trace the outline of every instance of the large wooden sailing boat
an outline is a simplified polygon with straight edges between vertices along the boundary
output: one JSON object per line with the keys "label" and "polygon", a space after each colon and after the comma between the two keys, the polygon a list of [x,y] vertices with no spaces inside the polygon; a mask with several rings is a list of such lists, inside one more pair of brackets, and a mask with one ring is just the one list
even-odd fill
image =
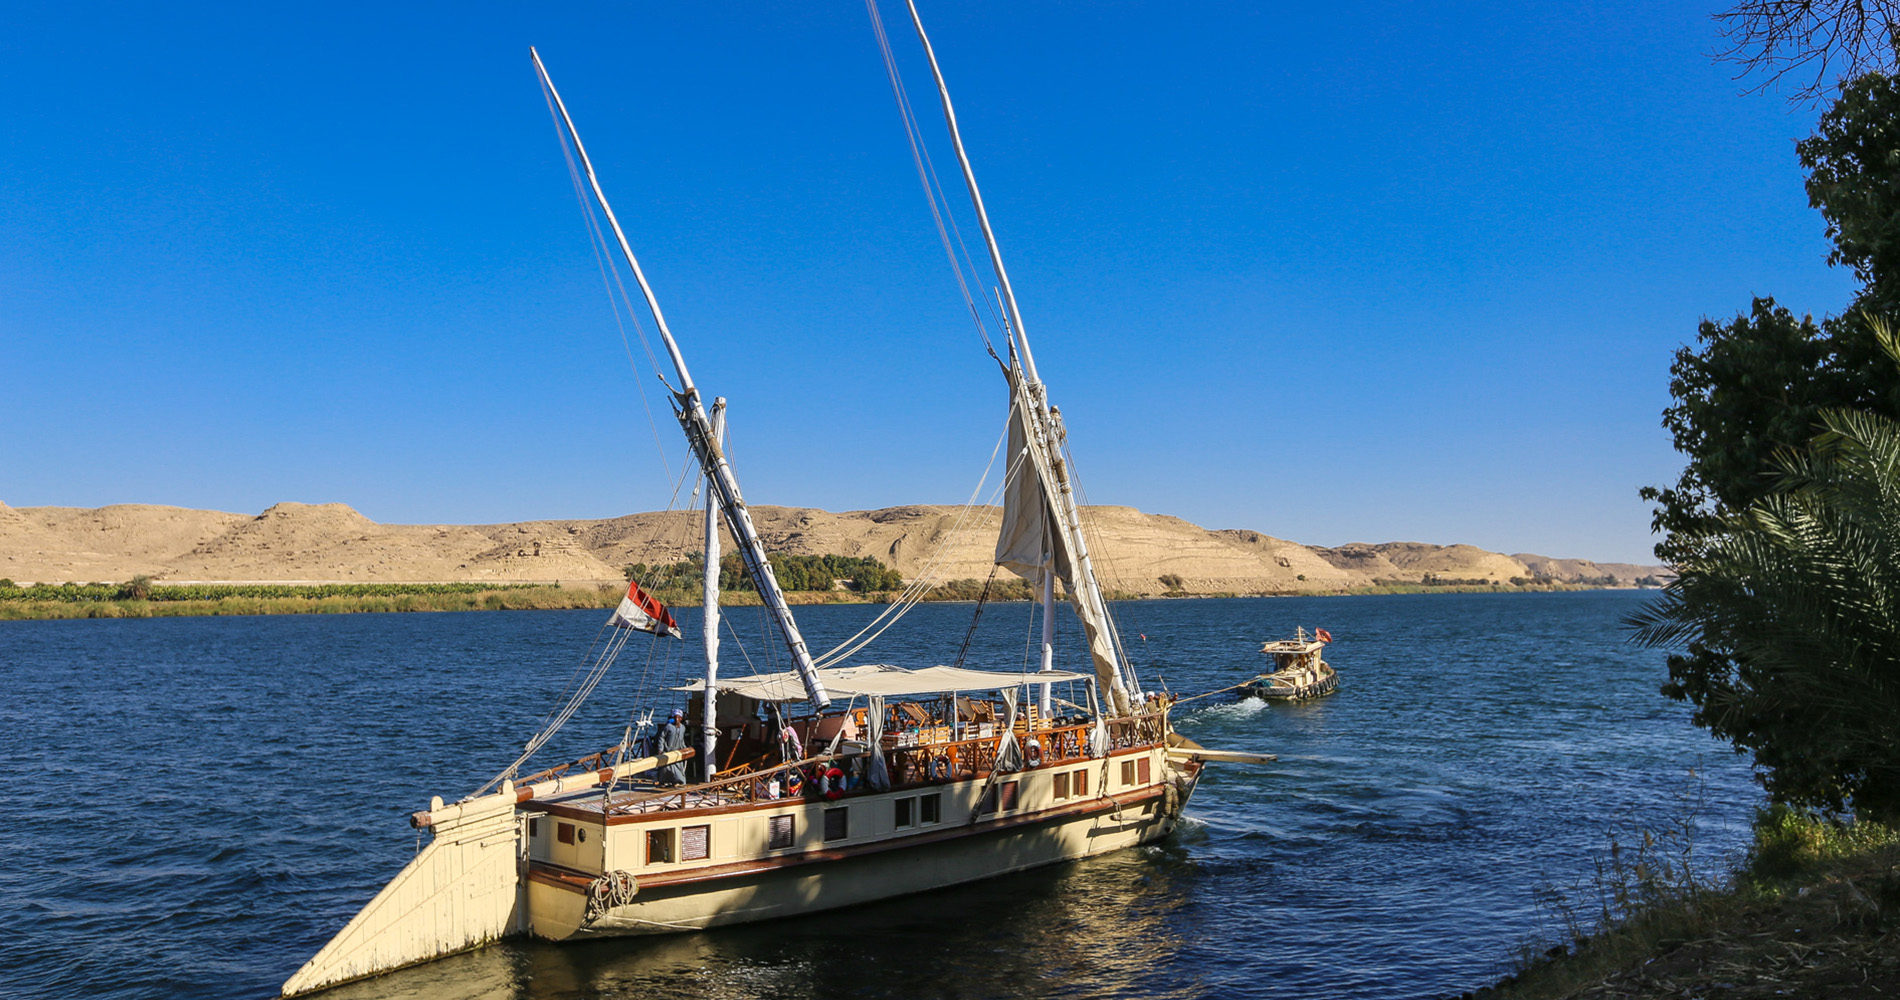
{"label": "large wooden sailing boat", "polygon": [[[675,413],[707,486],[706,675],[670,696],[699,720],[703,742],[639,752],[631,741],[559,768],[524,776],[505,771],[490,788],[451,805],[438,798],[412,818],[434,840],[282,988],[290,996],[435,958],[520,932],[551,940],[676,932],[807,913],[982,879],[1149,842],[1174,829],[1208,759],[1249,759],[1250,755],[1207,752],[1172,733],[1167,698],[1144,695],[1121,647],[1092,565],[1061,441],[1064,431],[1039,376],[928,39],[911,8],[1001,290],[1007,317],[1010,469],[995,561],[1041,586],[1044,627],[1040,671],[841,664],[862,642],[813,658],[779,587],[723,446],[723,399],[707,407],[537,52],[533,63],[628,269],[644,297],[676,374]],[[792,670],[732,679],[717,676],[719,525],[728,529],[790,659]],[[596,679],[634,631],[677,636],[678,623],[634,583],[611,621],[617,637],[595,668]],[[1054,670],[1052,622],[1058,580],[1082,623],[1093,671]],[[665,784],[667,768],[693,767],[693,784]]]}

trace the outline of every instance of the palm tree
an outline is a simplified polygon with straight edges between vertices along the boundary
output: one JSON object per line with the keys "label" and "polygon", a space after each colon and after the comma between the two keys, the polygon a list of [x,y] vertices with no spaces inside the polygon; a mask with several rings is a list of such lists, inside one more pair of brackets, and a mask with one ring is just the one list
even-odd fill
{"label": "palm tree", "polygon": [[[1688,656],[1671,656],[1669,693],[1696,703],[1698,723],[1755,755],[1771,798],[1795,805],[1884,819],[1900,817],[1900,422],[1858,410],[1823,411],[1821,432],[1805,451],[1777,455],[1781,476],[1776,490],[1728,519],[1654,604],[1628,619],[1638,643],[1687,648]],[[1882,344],[1900,361],[1894,337],[1881,329]]]}

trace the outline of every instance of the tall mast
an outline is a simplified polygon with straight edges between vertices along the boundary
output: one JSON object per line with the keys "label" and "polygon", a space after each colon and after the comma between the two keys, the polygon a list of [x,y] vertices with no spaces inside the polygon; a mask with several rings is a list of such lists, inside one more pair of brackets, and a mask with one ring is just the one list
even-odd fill
{"label": "tall mast", "polygon": [[[717,689],[720,611],[720,556],[719,513],[712,499],[710,477],[705,477],[708,481],[704,524],[703,625],[703,641],[706,665],[700,761],[704,780],[711,781],[717,773]],[[711,417],[714,442],[723,447],[726,401],[722,396],[714,399]]]}
{"label": "tall mast", "polygon": [[933,49],[921,21],[914,0],[906,0],[913,23],[932,70],[953,146],[972,200],[993,267],[999,279],[1012,337],[1016,344],[1029,382],[1034,385],[1041,385],[1011,285],[970,163],[963,144],[949,93]]}
{"label": "tall mast", "polygon": [[[1128,693],[1136,689],[1132,672],[1116,650],[1117,642],[1084,539],[1072,482],[1061,452],[1062,428],[1048,403],[1046,388],[1039,378],[1015,296],[968,157],[964,147],[946,82],[914,1],[906,0],[912,22],[931,68],[950,136],[1004,298],[1007,324],[1021,361],[1020,371],[1012,371],[1012,390],[1020,394],[1030,419],[1031,454],[1039,477],[1043,478],[1060,531],[1069,549],[1074,579],[1068,581],[1075,593],[1078,616],[1082,619],[1100,680],[1107,688],[1117,714],[1128,714],[1132,709]],[[1044,573],[1053,573],[1053,562]]]}
{"label": "tall mast", "polygon": [[766,606],[770,609],[811,702],[817,709],[827,708],[831,702],[769,562],[739,490],[738,483],[655,296],[605,195],[576,129],[536,50],[531,47],[531,57],[541,82],[555,106],[596,199],[643,294],[681,383],[674,395],[676,416],[721,508],[728,527],[737,542],[740,555]]}

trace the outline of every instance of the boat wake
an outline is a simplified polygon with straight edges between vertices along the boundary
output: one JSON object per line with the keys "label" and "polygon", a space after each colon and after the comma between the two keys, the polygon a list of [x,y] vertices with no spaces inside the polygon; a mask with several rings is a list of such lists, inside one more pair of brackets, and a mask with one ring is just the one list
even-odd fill
{"label": "boat wake", "polygon": [[1189,718],[1195,722],[1210,722],[1240,720],[1255,716],[1269,707],[1266,701],[1257,697],[1249,696],[1235,702],[1213,705],[1195,712]]}

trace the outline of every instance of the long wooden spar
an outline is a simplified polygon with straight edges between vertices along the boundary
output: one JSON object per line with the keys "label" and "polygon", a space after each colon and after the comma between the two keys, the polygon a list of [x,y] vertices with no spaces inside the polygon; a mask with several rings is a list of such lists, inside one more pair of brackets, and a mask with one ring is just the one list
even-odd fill
{"label": "long wooden spar", "polygon": [[443,805],[438,796],[429,810],[416,811],[410,818],[412,826],[421,829],[454,822],[466,812],[497,797],[507,796],[517,803],[611,783],[619,778],[639,774],[686,760],[698,754],[695,748],[685,748],[598,769],[574,773],[517,788],[507,782],[499,793],[452,805]]}

